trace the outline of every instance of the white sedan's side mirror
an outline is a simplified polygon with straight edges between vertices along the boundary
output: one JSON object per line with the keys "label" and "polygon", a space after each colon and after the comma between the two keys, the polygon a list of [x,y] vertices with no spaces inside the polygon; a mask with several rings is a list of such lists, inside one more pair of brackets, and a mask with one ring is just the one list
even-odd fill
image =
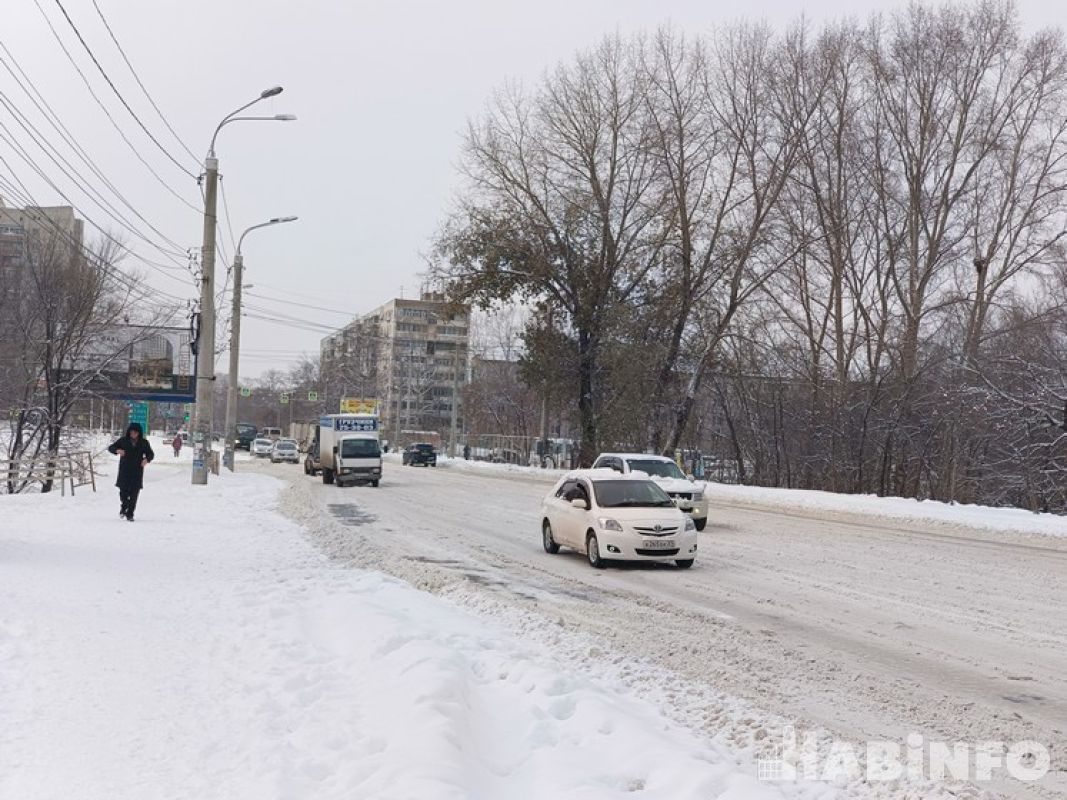
{"label": "white sedan's side mirror", "polygon": [[572,507],[583,510],[588,510],[589,506],[585,500],[580,498],[573,498],[571,502]]}

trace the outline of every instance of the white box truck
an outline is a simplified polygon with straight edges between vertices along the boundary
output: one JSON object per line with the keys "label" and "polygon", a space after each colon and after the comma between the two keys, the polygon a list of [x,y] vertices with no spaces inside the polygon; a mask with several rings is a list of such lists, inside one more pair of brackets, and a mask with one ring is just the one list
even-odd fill
{"label": "white box truck", "polygon": [[334,483],[339,486],[365,483],[377,488],[382,475],[382,461],[380,435],[380,421],[378,415],[358,414],[335,414],[319,417],[318,465],[322,472],[322,480],[324,484]]}

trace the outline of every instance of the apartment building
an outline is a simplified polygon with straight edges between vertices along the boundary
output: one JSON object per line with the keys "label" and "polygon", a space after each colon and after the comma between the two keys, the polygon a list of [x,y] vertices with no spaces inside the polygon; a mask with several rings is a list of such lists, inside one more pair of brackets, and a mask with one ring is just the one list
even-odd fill
{"label": "apartment building", "polygon": [[68,206],[15,208],[6,206],[0,198],[0,285],[3,291],[10,293],[17,291],[30,246],[46,247],[53,241],[57,241],[61,247],[69,248],[72,254],[77,253],[83,245],[84,222],[76,217],[74,209]]}
{"label": "apartment building", "polygon": [[467,379],[470,308],[448,303],[442,295],[426,292],[417,299],[396,298],[354,321],[337,333],[322,340],[321,355],[324,377],[331,386],[330,394],[372,396],[381,401],[382,421],[386,437],[395,442],[403,440],[402,431],[436,431],[446,443],[454,422],[457,432],[463,428],[461,390]]}

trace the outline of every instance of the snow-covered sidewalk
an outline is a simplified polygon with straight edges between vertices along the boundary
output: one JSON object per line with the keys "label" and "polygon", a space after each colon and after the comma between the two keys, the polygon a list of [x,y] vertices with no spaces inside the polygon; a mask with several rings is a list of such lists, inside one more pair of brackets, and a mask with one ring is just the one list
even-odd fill
{"label": "snow-covered sidewalk", "polygon": [[758,783],[752,763],[667,722],[654,707],[570,672],[551,655],[443,601],[382,575],[341,567],[325,559],[274,509],[280,485],[271,478],[249,474],[227,475],[205,487],[190,487],[187,467],[162,460],[149,469],[136,524],[120,521],[112,488],[93,494],[0,498],[0,798],[16,800],[286,799],[377,798],[392,800],[662,798],[666,800],[780,797],[803,789]]}

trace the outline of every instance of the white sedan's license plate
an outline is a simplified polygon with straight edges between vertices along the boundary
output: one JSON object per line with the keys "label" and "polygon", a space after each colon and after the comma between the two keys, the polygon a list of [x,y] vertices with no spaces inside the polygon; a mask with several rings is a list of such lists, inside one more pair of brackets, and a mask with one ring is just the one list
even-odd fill
{"label": "white sedan's license plate", "polygon": [[671,549],[675,548],[675,543],[671,540],[662,540],[659,539],[655,540],[645,540],[643,543],[643,547],[647,549]]}

